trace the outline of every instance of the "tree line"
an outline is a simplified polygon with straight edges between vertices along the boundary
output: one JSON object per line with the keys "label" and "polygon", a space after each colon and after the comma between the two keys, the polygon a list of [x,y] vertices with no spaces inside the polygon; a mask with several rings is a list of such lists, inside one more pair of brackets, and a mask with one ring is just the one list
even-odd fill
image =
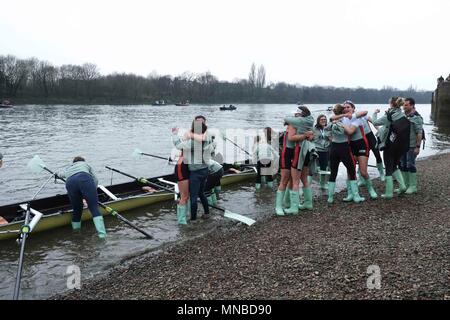
{"label": "tree line", "polygon": [[282,82],[274,83],[266,83],[266,72],[263,64],[257,68],[255,64],[251,66],[248,79],[239,79],[232,81],[219,81],[217,77],[208,72],[196,74],[187,72],[177,76],[151,74],[145,77],[129,73],[114,73],[103,76],[95,64],[87,63],[80,65],[66,65],[56,66],[46,61],[41,61],[35,58],[20,59],[12,55],[0,55],[0,99],[9,99],[16,103],[56,103],[141,104],[148,104],[158,100],[164,100],[169,103],[189,100],[192,103],[209,103],[213,104],[234,103],[332,103],[351,99],[357,103],[386,103],[391,96],[413,96],[417,103],[430,103],[432,92],[416,90],[412,87],[402,90],[387,86],[380,89],[348,88],[325,86],[304,86]]}

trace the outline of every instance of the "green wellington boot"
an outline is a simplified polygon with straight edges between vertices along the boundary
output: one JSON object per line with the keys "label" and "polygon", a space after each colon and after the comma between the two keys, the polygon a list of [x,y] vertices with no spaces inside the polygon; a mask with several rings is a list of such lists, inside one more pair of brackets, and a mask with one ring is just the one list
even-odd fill
{"label": "green wellington boot", "polygon": [[409,172],[409,185],[405,193],[406,194],[410,194],[417,193],[417,173],[415,172]]}
{"label": "green wellington boot", "polygon": [[358,178],[357,184],[359,187],[365,185],[365,180],[363,176],[361,174],[359,168],[357,172]]}
{"label": "green wellington boot", "polygon": [[400,170],[397,169],[393,174],[392,176],[396,179],[399,184],[399,188],[395,191],[399,194],[404,193],[407,189],[407,188],[404,181],[403,176]]}
{"label": "green wellington boot", "polygon": [[342,200],[345,202],[349,202],[353,201],[353,194],[352,192],[350,180],[348,180],[346,181],[347,189],[347,197]]}
{"label": "green wellington boot", "polygon": [[212,205],[215,205],[213,206],[217,205],[217,197],[215,193],[212,193],[211,197],[212,201]]}
{"label": "green wellington boot", "polygon": [[350,183],[351,188],[353,196],[353,200],[356,204],[357,203],[365,201],[365,198],[360,196],[359,194],[358,185],[356,180],[351,180]]}
{"label": "green wellington boot", "polygon": [[187,223],[186,217],[187,205],[177,205],[177,218],[178,224],[184,225],[188,224]]}
{"label": "green wellington boot", "polygon": [[401,171],[404,181],[406,188],[410,187],[409,186],[409,171]]}
{"label": "green wellington boot", "polygon": [[74,221],[71,222],[72,228],[73,230],[77,230],[81,229],[81,221],[79,222],[72,222]]}
{"label": "green wellington boot", "polygon": [[380,175],[380,181],[384,182],[385,180],[385,172],[383,167],[383,163],[381,162],[382,163],[377,163],[376,165]]}
{"label": "green wellington boot", "polygon": [[327,202],[331,204],[332,203],[334,202],[334,192],[336,183],[334,182],[330,182],[329,180],[328,185],[328,197]]}
{"label": "green wellington boot", "polygon": [[273,188],[273,181],[269,181],[268,183],[267,181],[267,185],[269,188]]}
{"label": "green wellington boot", "polygon": [[319,180],[320,188],[323,190],[327,190],[328,188],[326,181],[326,175],[322,174],[319,174]]}
{"label": "green wellington boot", "polygon": [[207,196],[208,205],[213,205],[213,202],[212,195],[208,195],[210,196]]}
{"label": "green wellington boot", "polygon": [[381,197],[387,199],[391,199],[393,196],[393,177],[391,176],[386,176],[385,181],[385,193],[381,195]]}
{"label": "green wellington boot", "polygon": [[215,188],[214,186],[214,191],[217,197],[219,197],[219,194],[221,190],[221,186],[216,186]]}
{"label": "green wellington boot", "polygon": [[368,190],[369,194],[372,200],[373,199],[377,199],[378,196],[373,186],[373,184],[371,180],[370,181],[370,177],[369,179],[365,179],[365,184]]}
{"label": "green wellington boot", "polygon": [[106,237],[106,230],[105,228],[103,216],[96,216],[98,217],[94,217],[93,220],[95,227],[98,233],[98,237],[102,239]]}
{"label": "green wellington boot", "polygon": [[284,195],[284,197],[282,203],[283,208],[289,208],[290,206],[290,195],[291,189],[287,188],[286,189]]}
{"label": "green wellington boot", "polygon": [[299,193],[300,192],[291,190],[290,193],[290,207],[284,210],[285,214],[292,214],[297,215],[299,211]]}
{"label": "green wellington boot", "polygon": [[261,187],[261,183],[256,183],[255,186],[256,191],[260,191]]}
{"label": "green wellington boot", "polygon": [[287,192],[287,188],[286,191],[277,191],[276,196],[276,200],[275,211],[277,216],[284,216],[283,205],[282,207],[283,201],[283,199],[285,195],[285,192]]}
{"label": "green wellington boot", "polygon": [[312,210],[313,208],[312,190],[311,187],[307,187],[309,188],[303,188],[304,200],[303,204],[299,205],[299,209],[302,210]]}

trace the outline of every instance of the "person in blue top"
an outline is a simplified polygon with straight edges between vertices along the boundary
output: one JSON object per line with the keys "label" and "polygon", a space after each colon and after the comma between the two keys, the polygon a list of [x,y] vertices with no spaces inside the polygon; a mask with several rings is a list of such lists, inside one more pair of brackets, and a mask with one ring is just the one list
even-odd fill
{"label": "person in blue top", "polygon": [[98,180],[93,170],[83,157],[78,156],[73,159],[72,165],[65,170],[61,172],[56,173],[57,176],[66,180],[66,187],[69,199],[73,209],[72,218],[72,228],[76,230],[81,228],[81,220],[83,208],[83,199],[85,199],[92,216],[95,227],[98,233],[99,238],[106,238],[106,231],[102,214],[100,212],[98,206],[98,194],[97,192]]}

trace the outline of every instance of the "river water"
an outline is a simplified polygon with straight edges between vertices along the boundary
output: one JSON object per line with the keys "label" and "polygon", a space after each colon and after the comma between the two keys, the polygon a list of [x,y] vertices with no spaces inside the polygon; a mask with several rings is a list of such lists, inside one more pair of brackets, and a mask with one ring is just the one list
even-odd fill
{"label": "river water", "polygon": [[[144,152],[167,157],[174,153],[170,132],[172,127],[188,129],[195,115],[204,115],[210,128],[221,132],[246,150],[250,150],[257,130],[267,126],[282,131],[283,117],[295,111],[296,105],[251,104],[238,106],[236,111],[219,111],[218,105],[162,106],[137,105],[109,106],[24,105],[8,109],[0,109],[0,150],[4,155],[4,164],[0,171],[0,205],[29,200],[49,176],[45,173],[31,173],[26,164],[35,155],[39,155],[49,169],[56,171],[69,165],[74,156],[82,155],[95,170],[101,184],[108,186],[112,183],[127,182],[129,178],[115,174],[105,169],[105,164],[133,175],[149,177],[173,172],[173,167],[165,161],[147,157],[136,159],[131,156],[136,147]],[[72,265],[80,268],[82,282],[131,257],[147,252],[156,251],[169,244],[202,235],[218,226],[227,226],[232,224],[217,214],[211,219],[194,226],[179,228],[176,221],[174,202],[164,202],[129,212],[125,216],[134,223],[155,236],[153,240],[143,239],[140,234],[130,229],[111,217],[105,219],[108,235],[105,241],[98,240],[92,221],[84,223],[81,232],[72,232],[69,226],[30,236],[27,242],[21,294],[21,299],[41,299],[66,290]],[[268,189],[255,194],[254,184],[249,182],[224,188],[219,204],[223,207],[256,219],[272,214],[275,194]],[[19,246],[12,240],[0,242],[0,299],[12,299],[18,260]],[[420,158],[450,150],[450,136],[432,125],[429,120],[431,105],[416,105],[425,120],[426,150],[421,150]],[[245,159],[245,153],[222,139],[217,139],[217,149],[228,163]],[[65,193],[65,185],[51,182],[39,193],[38,198]],[[310,109],[315,117],[320,114],[332,115],[326,110],[329,105],[311,105]],[[358,105],[357,109],[373,111],[377,106],[386,111],[388,105]],[[338,178],[338,184],[341,188],[345,182],[345,171],[342,166]],[[376,169],[370,169],[370,173],[376,177]],[[315,183],[315,194],[320,193]],[[369,163],[375,163],[372,155]]]}

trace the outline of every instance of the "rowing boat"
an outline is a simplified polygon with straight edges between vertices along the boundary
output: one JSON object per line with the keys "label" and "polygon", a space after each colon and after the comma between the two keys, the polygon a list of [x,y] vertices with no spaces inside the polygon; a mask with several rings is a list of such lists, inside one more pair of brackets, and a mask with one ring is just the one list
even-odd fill
{"label": "rowing boat", "polygon": [[[136,181],[112,185],[106,188],[118,199],[113,199],[105,193],[102,189],[98,188],[99,201],[121,213],[126,211],[160,202],[166,201],[174,199],[174,194],[156,187],[154,192],[149,193],[142,190],[143,185]],[[30,205],[31,208],[42,213],[43,216],[31,233],[35,233],[60,227],[70,225],[72,208],[67,194],[64,194],[33,200]],[[24,223],[25,211],[21,206],[25,203],[23,202],[8,205],[0,206],[0,215],[8,221],[8,224],[0,225],[0,240],[12,238],[16,238],[19,230]],[[233,173],[227,170],[235,166],[224,164],[225,173],[221,180],[221,185],[224,186],[241,182],[254,178],[256,175],[255,167],[245,166],[238,168],[241,172],[237,173]],[[175,178],[173,174],[161,176],[146,179],[164,188],[174,189]],[[82,215],[82,221],[92,219],[89,209],[85,208]],[[99,208],[103,216],[108,214],[103,208]]]}

